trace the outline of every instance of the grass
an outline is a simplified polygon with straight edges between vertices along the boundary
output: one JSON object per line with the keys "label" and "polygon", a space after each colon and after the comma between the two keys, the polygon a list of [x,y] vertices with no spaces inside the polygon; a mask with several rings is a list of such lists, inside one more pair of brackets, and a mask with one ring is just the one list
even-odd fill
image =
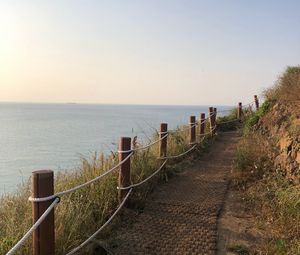
{"label": "grass", "polygon": [[[118,173],[114,172],[98,182],[67,195],[63,196],[55,211],[56,250],[56,254],[65,254],[73,248],[77,246],[100,227],[116,209],[118,205],[117,192],[117,183]],[[23,183],[15,193],[2,196],[0,200],[0,254],[5,254],[28,230],[32,224],[31,215],[31,204],[27,201],[30,194],[30,182]],[[62,172],[57,173],[55,177],[55,191],[57,192],[68,189],[82,183],[94,178],[118,163],[118,159],[117,154],[112,154],[107,156],[94,154],[90,159],[82,159],[81,166],[74,171]],[[136,152],[132,158],[131,177],[133,183],[139,182],[147,177],[157,169],[161,162],[157,160],[158,152],[158,145],[144,151]],[[138,211],[143,209],[145,198],[157,183],[167,181],[169,177],[178,171],[178,162],[183,159],[169,161],[168,166],[162,173],[140,187],[135,189],[128,203],[131,208]],[[188,131],[180,132],[179,128],[171,133],[168,139],[168,155],[176,155],[183,152],[189,148],[188,139]],[[30,254],[32,248],[31,237],[18,252],[17,254]],[[118,217],[114,222],[105,229],[103,235],[109,234],[114,226],[118,224]],[[196,155],[207,148],[208,142],[207,140],[193,153]],[[154,134],[153,139],[158,139],[158,135]],[[187,156],[191,160],[191,156]]]}
{"label": "grass", "polygon": [[300,101],[300,66],[288,66],[285,71],[279,78],[274,86],[266,90],[265,93],[266,98],[267,98],[272,101],[283,102],[287,103],[291,102],[291,103]]}
{"label": "grass", "polygon": [[[299,99],[300,83],[300,67],[289,67],[279,80],[274,87],[265,92],[266,101],[257,112],[250,115],[245,121],[244,134],[238,146],[235,159],[234,182],[236,188],[240,189],[250,210],[257,213],[257,228],[265,234],[266,242],[258,248],[257,254],[274,254],[278,255],[293,254],[300,254],[300,186],[292,183],[285,178],[285,169],[277,169],[274,165],[274,157],[278,154],[277,147],[278,138],[274,132],[271,136],[267,135],[261,128],[259,124],[261,119],[268,122],[267,118],[271,118],[276,110],[273,106],[277,104],[279,108],[283,107],[289,111],[288,114],[292,116],[298,109],[293,107],[288,108],[287,105],[292,104]],[[290,126],[291,121],[287,118],[283,126],[293,139],[297,140],[299,136],[299,125]]]}
{"label": "grass", "polygon": [[251,114],[245,119],[244,132],[248,132],[254,128],[258,123],[261,118],[269,111],[272,105],[272,101],[268,100],[266,100],[256,112]]}
{"label": "grass", "polygon": [[227,251],[232,252],[238,255],[250,255],[250,253],[247,248],[241,245],[232,245],[227,247]]}
{"label": "grass", "polygon": [[241,127],[241,126],[240,122],[236,120],[237,118],[237,109],[233,108],[229,113],[230,114],[221,117],[217,117],[217,122],[218,130],[221,131],[227,131],[236,130]]}
{"label": "grass", "polygon": [[268,241],[260,249],[258,254],[299,254],[300,248],[300,187],[292,184],[285,178],[281,171],[274,169],[272,158],[272,145],[256,146],[258,142],[262,143],[264,138],[260,135],[254,134],[248,135],[242,139],[238,147],[236,157],[236,168],[234,174],[234,180],[235,187],[241,190],[245,196],[245,200],[249,209],[256,212],[257,216],[257,225],[262,231],[266,232]]}

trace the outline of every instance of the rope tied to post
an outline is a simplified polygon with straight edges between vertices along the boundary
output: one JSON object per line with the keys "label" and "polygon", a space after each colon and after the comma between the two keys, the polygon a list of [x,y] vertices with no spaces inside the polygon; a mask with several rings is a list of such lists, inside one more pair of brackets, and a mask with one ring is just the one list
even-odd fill
{"label": "rope tied to post", "polygon": [[31,202],[43,202],[51,200],[57,197],[60,197],[69,193],[75,192],[77,190],[87,186],[101,179],[107,175],[114,171],[128,160],[130,159],[133,154],[133,152],[131,152],[125,159],[120,162],[115,166],[109,170],[105,172],[93,179],[84,183],[67,190],[60,192],[57,193],[47,197],[35,198],[29,197],[28,201],[29,200]]}
{"label": "rope tied to post", "polygon": [[[142,147],[135,148],[129,151],[135,151],[133,152],[147,149],[150,147],[154,145],[168,137],[169,133],[167,132],[161,132],[166,134],[162,137],[153,142],[152,142],[149,144]],[[125,151],[117,151],[120,153],[125,153],[128,151],[123,152]]]}

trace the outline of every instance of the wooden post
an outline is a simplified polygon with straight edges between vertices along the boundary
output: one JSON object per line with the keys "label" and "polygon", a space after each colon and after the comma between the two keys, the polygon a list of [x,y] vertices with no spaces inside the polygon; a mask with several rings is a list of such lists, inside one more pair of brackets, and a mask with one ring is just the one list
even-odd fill
{"label": "wooden post", "polygon": [[205,113],[201,113],[200,116],[200,136],[204,135],[205,131]]}
{"label": "wooden post", "polygon": [[242,104],[240,101],[238,104],[237,117],[240,121],[242,117]]}
{"label": "wooden post", "polygon": [[[127,161],[123,163],[120,167],[118,183],[119,188],[120,187],[126,187],[130,185],[130,171],[131,161],[129,158]],[[131,138],[129,137],[121,137],[120,143],[119,146],[119,162],[123,161],[124,159],[128,157],[131,152]],[[119,203],[121,203],[126,195],[128,191],[126,190],[119,190],[118,195]]]}
{"label": "wooden post", "polygon": [[214,108],[214,129],[213,134],[216,134],[217,118],[217,108]]}
{"label": "wooden post", "polygon": [[191,145],[195,144],[196,138],[196,117],[194,116],[190,116],[189,121],[189,127],[190,125],[189,132],[189,142]]}
{"label": "wooden post", "polygon": [[257,95],[254,95],[254,99],[256,108],[257,111],[259,108],[259,101]]}
{"label": "wooden post", "polygon": [[160,140],[159,145],[159,156],[160,158],[168,156],[167,155],[167,137],[166,137],[163,139],[162,138],[165,136],[166,136],[168,130],[168,124],[166,123],[161,123],[160,125],[160,129],[159,138],[162,139],[162,140]]}
{"label": "wooden post", "polygon": [[210,127],[211,135],[213,135],[214,125],[214,109],[213,107],[209,107],[209,119]]}
{"label": "wooden post", "polygon": [[[40,225],[33,233],[33,255],[54,255],[55,251],[55,238],[54,215],[54,208],[48,215],[45,219]],[[37,198],[45,197],[50,196],[54,194],[54,178],[53,171],[49,170],[41,170],[39,171],[34,171],[32,174],[32,197]],[[34,224],[52,203],[53,200],[42,202],[32,202],[33,222]]]}

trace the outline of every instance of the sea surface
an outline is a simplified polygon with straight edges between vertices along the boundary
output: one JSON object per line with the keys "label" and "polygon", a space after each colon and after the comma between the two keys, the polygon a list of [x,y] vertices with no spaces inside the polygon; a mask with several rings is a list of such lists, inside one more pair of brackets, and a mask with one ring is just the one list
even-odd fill
{"label": "sea surface", "polygon": [[[51,169],[55,171],[71,170],[79,166],[81,157],[89,157],[96,152],[108,153],[117,149],[117,145],[121,136],[137,136],[140,142],[147,143],[161,122],[167,122],[171,129],[183,124],[187,124],[190,114],[198,117],[201,112],[207,113],[208,106],[170,106],[136,105],[109,105],[75,104],[42,104],[20,103],[0,103],[0,194],[14,192],[20,183],[25,182],[29,179],[32,171],[43,169]],[[229,109],[229,106],[218,106],[219,110]]]}

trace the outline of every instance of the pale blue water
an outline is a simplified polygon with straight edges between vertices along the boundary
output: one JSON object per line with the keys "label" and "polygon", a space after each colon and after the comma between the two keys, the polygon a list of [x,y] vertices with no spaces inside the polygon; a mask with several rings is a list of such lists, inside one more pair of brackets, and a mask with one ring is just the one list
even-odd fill
{"label": "pale blue water", "polygon": [[[154,128],[158,129],[161,122],[167,122],[170,128],[174,128],[179,125],[188,123],[189,115],[198,115],[202,112],[207,112],[207,106],[160,106],[138,105],[96,105],[74,104],[35,104],[13,103],[0,103],[0,193],[15,191],[17,185],[22,181],[26,181],[30,176],[32,171],[40,169],[51,169],[55,171],[75,168],[79,164],[81,155],[87,157],[96,151],[107,153],[111,150],[116,150],[116,146],[121,136],[133,136],[137,135],[140,141],[147,141],[147,137],[151,137]],[[220,110],[230,108],[218,106]]]}

